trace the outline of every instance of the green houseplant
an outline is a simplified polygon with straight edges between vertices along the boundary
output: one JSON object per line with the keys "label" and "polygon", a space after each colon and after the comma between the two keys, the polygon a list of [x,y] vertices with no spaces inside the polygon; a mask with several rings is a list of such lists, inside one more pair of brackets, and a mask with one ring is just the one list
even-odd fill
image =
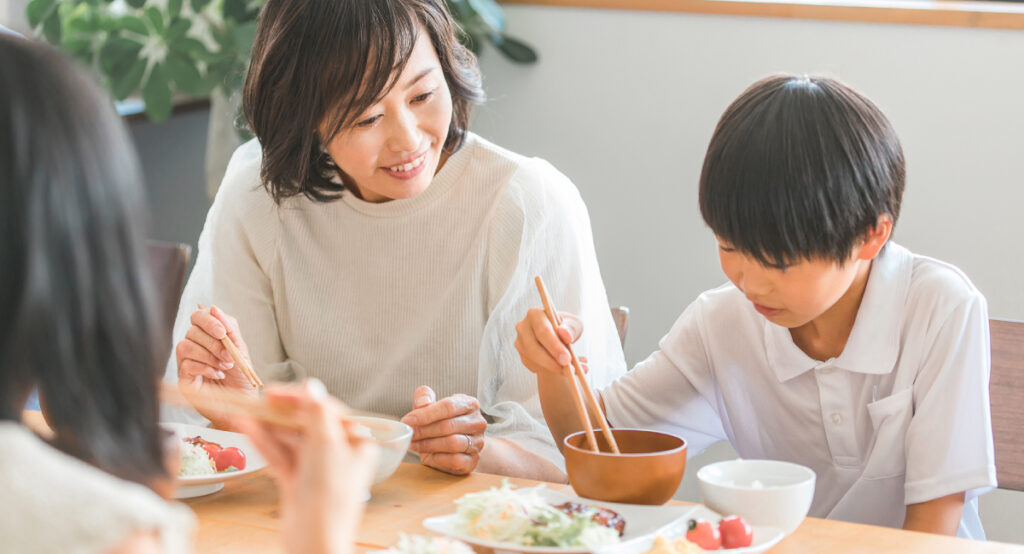
{"label": "green houseplant", "polygon": [[[147,116],[154,121],[162,121],[170,115],[175,96],[200,97],[221,94],[227,98],[241,85],[255,29],[256,17],[263,0],[30,0],[26,9],[29,22],[36,33],[89,66],[103,81],[115,99],[122,100],[133,95],[141,95]],[[504,15],[495,0],[445,0],[464,31],[463,41],[477,53],[484,43],[490,43],[513,61],[529,64],[538,58],[530,47],[506,34]]]}

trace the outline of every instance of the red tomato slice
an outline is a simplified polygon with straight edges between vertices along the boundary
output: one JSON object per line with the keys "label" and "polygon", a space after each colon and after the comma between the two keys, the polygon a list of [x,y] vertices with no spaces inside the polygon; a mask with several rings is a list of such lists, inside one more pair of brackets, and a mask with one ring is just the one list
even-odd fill
{"label": "red tomato slice", "polygon": [[705,550],[718,550],[722,545],[722,540],[720,532],[718,528],[710,522],[705,520],[696,520],[690,519],[688,526],[688,530],[686,534],[686,539],[696,544],[701,548]]}
{"label": "red tomato slice", "polygon": [[751,545],[753,536],[751,526],[742,517],[731,515],[722,519],[719,524],[719,529],[721,536],[722,546],[727,549],[732,548],[739,548],[746,547]]}
{"label": "red tomato slice", "polygon": [[244,453],[236,447],[228,447],[221,450],[217,455],[215,459],[216,469],[218,472],[226,470],[232,466],[239,470],[244,470],[246,465],[246,459]]}
{"label": "red tomato slice", "polygon": [[221,450],[218,444],[212,443],[208,443],[201,446],[207,453],[209,457],[214,461]]}

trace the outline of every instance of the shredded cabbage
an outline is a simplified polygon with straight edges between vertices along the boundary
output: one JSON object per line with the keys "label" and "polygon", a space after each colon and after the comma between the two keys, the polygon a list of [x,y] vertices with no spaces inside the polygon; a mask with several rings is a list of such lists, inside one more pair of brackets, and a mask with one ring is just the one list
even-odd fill
{"label": "shredded cabbage", "polygon": [[472,549],[468,545],[455,540],[439,537],[428,537],[420,535],[407,535],[402,533],[397,544],[385,551],[378,551],[378,554],[474,554]]}
{"label": "shredded cabbage", "polygon": [[618,532],[591,520],[592,511],[569,515],[551,505],[541,497],[536,489],[514,491],[504,479],[501,488],[492,487],[486,491],[466,494],[456,501],[457,506],[455,522],[457,530],[467,535],[491,541],[527,546],[548,546],[594,548],[619,542]]}

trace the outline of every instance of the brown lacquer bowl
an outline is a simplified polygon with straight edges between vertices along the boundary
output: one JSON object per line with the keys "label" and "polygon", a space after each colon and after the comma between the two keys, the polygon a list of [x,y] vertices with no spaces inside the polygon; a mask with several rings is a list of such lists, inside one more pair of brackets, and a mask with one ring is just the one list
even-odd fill
{"label": "brown lacquer bowl", "polygon": [[595,428],[595,433],[601,453],[589,449],[585,433],[581,431],[565,437],[563,451],[570,483],[579,496],[609,502],[655,505],[661,505],[670,500],[680,484],[686,465],[686,441],[674,435],[655,431],[635,429],[613,429],[612,432],[622,454],[611,453],[601,431]]}

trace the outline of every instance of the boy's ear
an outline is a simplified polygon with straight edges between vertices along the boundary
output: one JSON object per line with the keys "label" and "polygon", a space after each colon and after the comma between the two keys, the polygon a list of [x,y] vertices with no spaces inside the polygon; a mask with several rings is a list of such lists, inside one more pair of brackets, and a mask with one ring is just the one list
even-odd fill
{"label": "boy's ear", "polygon": [[878,219],[875,226],[867,232],[860,246],[857,254],[857,258],[863,260],[870,260],[875,258],[884,246],[890,237],[893,226],[893,222],[890,214],[881,214]]}

